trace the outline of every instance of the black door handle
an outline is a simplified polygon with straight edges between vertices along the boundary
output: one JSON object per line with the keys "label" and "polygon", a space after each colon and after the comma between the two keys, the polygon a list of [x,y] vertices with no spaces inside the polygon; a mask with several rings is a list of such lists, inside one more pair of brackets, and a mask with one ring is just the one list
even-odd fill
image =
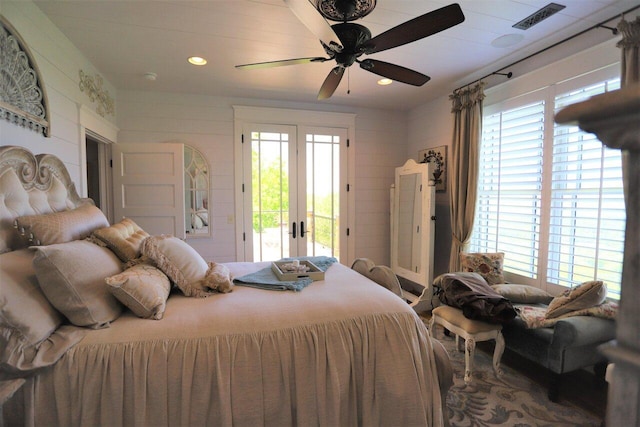
{"label": "black door handle", "polygon": [[303,238],[305,234],[304,225],[304,221],[300,221],[300,237]]}
{"label": "black door handle", "polygon": [[292,235],[295,240],[296,237],[296,224],[294,221],[292,224]]}

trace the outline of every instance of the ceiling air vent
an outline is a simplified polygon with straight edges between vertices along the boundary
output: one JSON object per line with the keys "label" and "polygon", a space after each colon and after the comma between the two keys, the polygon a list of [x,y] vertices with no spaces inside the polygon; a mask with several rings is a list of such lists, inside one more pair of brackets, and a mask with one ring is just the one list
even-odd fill
{"label": "ceiling air vent", "polygon": [[525,30],[535,25],[566,7],[566,6],[555,3],[550,3],[526,18],[512,26],[518,29]]}

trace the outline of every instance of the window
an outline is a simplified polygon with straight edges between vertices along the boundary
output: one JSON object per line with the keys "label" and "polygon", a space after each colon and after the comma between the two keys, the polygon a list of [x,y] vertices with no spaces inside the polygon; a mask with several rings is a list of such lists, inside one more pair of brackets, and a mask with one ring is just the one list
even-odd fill
{"label": "window", "polygon": [[567,105],[585,100],[594,95],[619,88],[619,79],[606,79],[585,85],[583,76],[575,81],[561,83],[507,102],[485,108],[475,222],[469,250],[480,252],[505,252],[505,271],[524,281],[544,287],[548,284],[571,287],[588,280],[602,280],[606,282],[610,297],[619,298],[624,244],[625,213],[623,196],[620,151],[607,148],[593,135],[583,132],[576,126],[561,126],[553,123],[553,114]]}

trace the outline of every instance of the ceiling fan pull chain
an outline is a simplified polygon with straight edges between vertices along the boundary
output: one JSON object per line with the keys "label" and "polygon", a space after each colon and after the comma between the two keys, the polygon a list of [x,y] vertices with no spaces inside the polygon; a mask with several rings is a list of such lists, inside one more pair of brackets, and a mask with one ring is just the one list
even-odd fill
{"label": "ceiling fan pull chain", "polygon": [[350,92],[350,68],[347,68],[347,75],[348,73],[347,80],[348,88],[347,93],[349,96]]}

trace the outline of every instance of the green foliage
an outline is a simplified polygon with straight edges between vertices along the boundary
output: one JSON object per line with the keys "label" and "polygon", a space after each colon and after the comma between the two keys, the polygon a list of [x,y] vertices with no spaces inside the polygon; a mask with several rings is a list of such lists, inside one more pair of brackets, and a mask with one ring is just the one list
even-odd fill
{"label": "green foliage", "polygon": [[253,229],[257,232],[264,232],[264,229],[278,227],[284,222],[288,222],[289,196],[289,189],[288,166],[280,157],[268,162],[260,161],[259,154],[256,150],[252,150],[252,184],[253,222]]}

